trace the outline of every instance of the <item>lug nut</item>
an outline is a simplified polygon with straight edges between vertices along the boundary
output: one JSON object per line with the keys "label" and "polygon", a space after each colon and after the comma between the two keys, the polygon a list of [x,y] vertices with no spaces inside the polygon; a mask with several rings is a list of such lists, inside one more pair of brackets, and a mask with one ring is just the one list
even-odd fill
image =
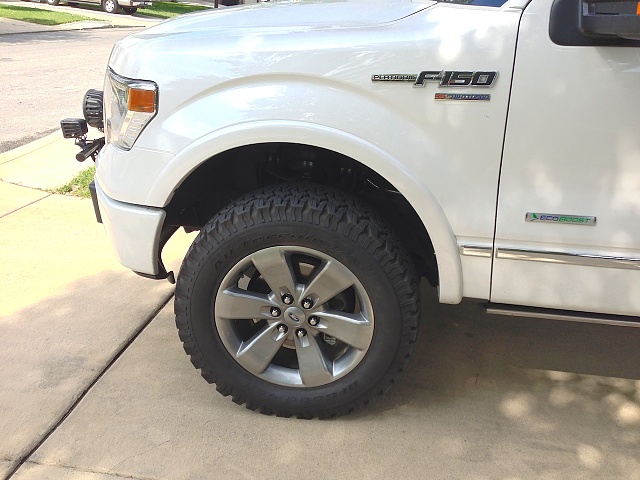
{"label": "lug nut", "polygon": [[318,317],[314,316],[310,316],[312,317],[309,317],[308,322],[311,326],[316,326],[319,324],[319,320]]}
{"label": "lug nut", "polygon": [[271,307],[270,314],[274,317],[279,317],[281,313],[281,311],[279,308],[275,307]]}
{"label": "lug nut", "polygon": [[278,332],[282,334],[284,334],[288,332],[288,328],[286,325],[282,324],[280,324],[277,328]]}
{"label": "lug nut", "polygon": [[297,334],[298,338],[302,338],[306,336],[307,334],[307,332],[303,329],[299,329],[296,332],[296,336]]}
{"label": "lug nut", "polygon": [[306,309],[310,309],[313,305],[313,300],[312,302],[311,298],[307,298],[302,301],[302,307]]}
{"label": "lug nut", "polygon": [[287,293],[282,296],[282,300],[286,305],[290,305],[293,303],[294,299],[292,295]]}

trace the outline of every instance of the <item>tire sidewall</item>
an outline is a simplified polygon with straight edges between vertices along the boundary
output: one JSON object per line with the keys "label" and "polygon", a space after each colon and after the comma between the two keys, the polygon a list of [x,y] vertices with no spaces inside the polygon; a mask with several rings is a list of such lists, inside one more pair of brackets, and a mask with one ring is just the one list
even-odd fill
{"label": "tire sidewall", "polygon": [[[381,379],[391,367],[398,352],[402,329],[401,320],[402,316],[395,290],[379,260],[362,245],[335,231],[307,223],[282,222],[256,225],[234,234],[216,244],[204,230],[193,243],[204,247],[199,260],[201,265],[197,272],[180,272],[178,288],[186,284],[191,288],[188,321],[191,325],[195,342],[207,369],[215,372],[216,383],[233,384],[234,390],[244,397],[271,398],[273,409],[283,408],[296,412],[298,408],[321,410],[328,410],[357,399],[379,383]],[[354,273],[363,286],[373,306],[374,332],[369,351],[353,371],[329,384],[311,388],[286,387],[270,383],[253,375],[236,362],[223,345],[216,328],[214,316],[214,301],[223,278],[239,262],[256,251],[273,246],[300,246],[315,249],[339,261]]]}

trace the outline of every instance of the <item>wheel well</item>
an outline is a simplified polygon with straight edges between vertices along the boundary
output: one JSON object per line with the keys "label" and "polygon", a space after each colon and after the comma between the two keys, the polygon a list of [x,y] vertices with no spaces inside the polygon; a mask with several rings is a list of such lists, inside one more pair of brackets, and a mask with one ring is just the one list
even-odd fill
{"label": "wheel well", "polygon": [[214,156],[203,163],[179,186],[170,202],[165,208],[167,215],[166,226],[181,226],[188,230],[197,230],[204,226],[220,209],[233,200],[266,185],[297,181],[306,181],[328,185],[346,192],[367,203],[386,219],[405,246],[410,251],[419,274],[426,277],[433,285],[437,284],[438,275],[433,246],[424,225],[411,205],[391,183],[369,168],[354,159],[332,151],[309,145],[282,143],[265,143],[239,147]]}

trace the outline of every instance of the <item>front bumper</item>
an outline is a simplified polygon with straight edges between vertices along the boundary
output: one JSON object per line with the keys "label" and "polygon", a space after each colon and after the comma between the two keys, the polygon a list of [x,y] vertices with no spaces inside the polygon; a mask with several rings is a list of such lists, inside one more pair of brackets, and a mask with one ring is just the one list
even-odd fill
{"label": "front bumper", "polygon": [[162,248],[163,226],[166,215],[164,209],[129,204],[117,201],[111,198],[103,191],[97,178],[95,182],[95,196],[97,200],[98,208],[97,214],[101,217],[106,233],[121,264],[137,273],[154,278],[168,278],[159,256]]}

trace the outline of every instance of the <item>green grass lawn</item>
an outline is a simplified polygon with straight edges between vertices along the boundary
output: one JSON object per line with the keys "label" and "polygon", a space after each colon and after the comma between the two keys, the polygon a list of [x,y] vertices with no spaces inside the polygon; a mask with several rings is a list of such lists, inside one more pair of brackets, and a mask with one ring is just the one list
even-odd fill
{"label": "green grass lawn", "polygon": [[56,25],[80,21],[91,20],[90,18],[79,15],[71,14],[63,12],[57,12],[34,8],[9,5],[4,5],[0,2],[0,17],[44,25]]}
{"label": "green grass lawn", "polygon": [[60,187],[53,190],[53,192],[66,195],[71,195],[86,198],[90,198],[89,185],[93,179],[95,174],[95,166],[91,166],[77,174],[70,182]]}
{"label": "green grass lawn", "polygon": [[188,5],[175,2],[155,2],[154,0],[152,7],[141,9],[138,12],[146,15],[161,18],[171,18],[186,13],[210,9],[210,7],[193,5]]}
{"label": "green grass lawn", "polygon": [[[152,7],[138,9],[138,13],[143,15],[165,19],[174,17],[186,13],[203,10],[207,10],[212,7],[182,4],[174,1],[158,2],[154,1]],[[78,3],[79,8],[82,9],[98,11],[102,11],[101,6],[96,4],[86,4]],[[63,4],[68,0],[62,0]]]}

